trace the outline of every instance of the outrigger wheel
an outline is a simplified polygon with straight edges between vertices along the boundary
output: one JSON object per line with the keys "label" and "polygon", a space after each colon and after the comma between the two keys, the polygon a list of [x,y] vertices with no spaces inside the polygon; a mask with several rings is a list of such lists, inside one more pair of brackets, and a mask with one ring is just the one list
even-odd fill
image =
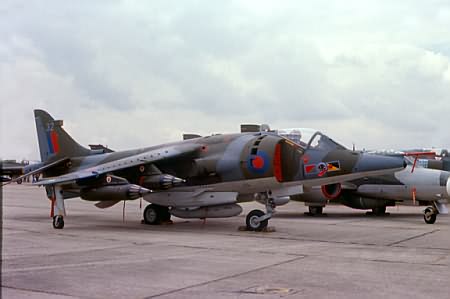
{"label": "outrigger wheel", "polygon": [[424,221],[428,224],[434,224],[436,220],[437,216],[437,214],[434,208],[430,207],[427,207],[424,212]]}
{"label": "outrigger wheel", "polygon": [[162,206],[154,204],[149,204],[145,209],[143,215],[145,224],[156,225],[161,223],[162,222],[166,222],[170,221],[171,215],[167,207]]}
{"label": "outrigger wheel", "polygon": [[261,221],[258,219],[266,214],[263,211],[259,210],[253,210],[247,215],[246,220],[246,226],[248,230],[253,231],[261,231],[267,227],[268,225],[268,219]]}
{"label": "outrigger wheel", "polygon": [[56,229],[63,229],[64,227],[64,223],[63,216],[54,216],[53,219],[53,227]]}

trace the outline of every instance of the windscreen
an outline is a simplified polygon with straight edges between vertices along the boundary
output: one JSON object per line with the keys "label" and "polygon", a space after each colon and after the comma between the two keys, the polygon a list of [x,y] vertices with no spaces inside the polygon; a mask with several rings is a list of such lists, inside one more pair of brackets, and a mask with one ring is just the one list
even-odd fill
{"label": "windscreen", "polygon": [[292,128],[290,129],[283,129],[277,130],[277,134],[285,138],[289,139],[302,147],[302,148],[307,149],[313,148],[318,149],[330,150],[337,149],[347,149],[327,136],[316,130],[308,128]]}

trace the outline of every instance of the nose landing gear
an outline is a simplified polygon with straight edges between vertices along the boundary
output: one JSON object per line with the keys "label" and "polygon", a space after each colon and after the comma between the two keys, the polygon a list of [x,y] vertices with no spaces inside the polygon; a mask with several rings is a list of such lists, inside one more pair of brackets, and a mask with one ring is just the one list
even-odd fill
{"label": "nose landing gear", "polygon": [[259,194],[260,198],[259,197],[258,202],[263,200],[266,207],[266,214],[262,211],[257,209],[253,210],[247,215],[246,220],[246,229],[250,231],[262,231],[267,229],[269,219],[272,217],[275,212],[275,208],[276,206],[274,202],[273,198],[269,197],[269,193],[263,195]]}

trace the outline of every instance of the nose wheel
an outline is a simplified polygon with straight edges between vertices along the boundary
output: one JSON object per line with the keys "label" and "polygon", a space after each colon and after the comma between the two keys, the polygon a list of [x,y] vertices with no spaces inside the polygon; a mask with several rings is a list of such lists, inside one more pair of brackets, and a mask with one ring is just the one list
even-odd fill
{"label": "nose wheel", "polygon": [[246,220],[246,224],[247,230],[254,231],[261,231],[267,227],[268,225],[268,219],[263,220],[259,220],[266,214],[263,211],[259,210],[253,210],[247,215]]}
{"label": "nose wheel", "polygon": [[246,220],[246,230],[253,231],[262,231],[266,229],[267,229],[269,219],[270,219],[275,211],[276,206],[272,198],[266,196],[264,200],[265,202],[266,209],[266,213],[260,210],[253,210],[247,215]]}
{"label": "nose wheel", "polygon": [[424,221],[428,224],[433,224],[436,222],[437,216],[437,210],[432,207],[427,207],[424,212]]}

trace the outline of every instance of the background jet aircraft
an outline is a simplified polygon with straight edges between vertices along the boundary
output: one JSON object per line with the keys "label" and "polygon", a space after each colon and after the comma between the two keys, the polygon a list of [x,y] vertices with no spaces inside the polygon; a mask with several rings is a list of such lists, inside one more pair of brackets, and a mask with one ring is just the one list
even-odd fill
{"label": "background jet aircraft", "polygon": [[[278,135],[268,132],[229,134],[202,137],[135,150],[108,152],[87,149],[75,142],[62,128],[63,121],[53,119],[48,113],[42,110],[34,110],[41,158],[41,167],[30,171],[27,175],[42,173],[43,178],[35,184],[45,186],[50,201],[54,228],[63,228],[65,211],[64,199],[76,197],[97,202],[96,206],[103,208],[111,206],[123,200],[130,200],[142,197],[151,204],[144,209],[144,222],[151,224],[169,220],[171,215],[184,218],[230,217],[240,214],[242,209],[237,202],[256,200],[266,205],[266,213],[255,209],[246,216],[247,229],[260,230],[266,227],[277,205],[286,203],[291,195],[300,194],[303,186],[331,184],[372,174],[388,173],[405,167],[402,159],[362,154],[350,151],[335,143],[325,136],[315,134],[311,143],[318,138],[327,141],[323,148],[315,148],[313,152],[305,153],[306,149]],[[329,165],[336,167],[330,170]],[[313,165],[318,171],[312,170]]]}
{"label": "background jet aircraft", "polygon": [[[2,179],[2,181],[4,180],[8,180],[14,179],[24,174],[24,168],[29,165],[29,161],[25,161],[18,162],[14,160],[1,160],[0,163],[0,175]],[[15,181],[19,184],[23,183],[22,182],[22,179],[20,179]]]}
{"label": "background jet aircraft", "polygon": [[[440,160],[430,159],[414,159],[406,169],[393,173],[380,176],[362,178],[342,184],[325,185],[318,187],[306,188],[304,193],[292,196],[292,200],[305,202],[311,215],[321,214],[325,205],[329,203],[339,203],[355,209],[371,209],[375,215],[384,214],[387,206],[393,206],[397,204],[429,206],[424,211],[424,222],[431,224],[435,222],[437,214],[449,214],[446,204],[450,197],[450,160],[447,151],[442,151]],[[298,143],[302,143],[303,138],[302,133],[308,133],[312,129],[281,129],[277,133]],[[417,156],[427,156],[428,152],[410,151],[383,152],[384,155],[402,157],[413,153]]]}

